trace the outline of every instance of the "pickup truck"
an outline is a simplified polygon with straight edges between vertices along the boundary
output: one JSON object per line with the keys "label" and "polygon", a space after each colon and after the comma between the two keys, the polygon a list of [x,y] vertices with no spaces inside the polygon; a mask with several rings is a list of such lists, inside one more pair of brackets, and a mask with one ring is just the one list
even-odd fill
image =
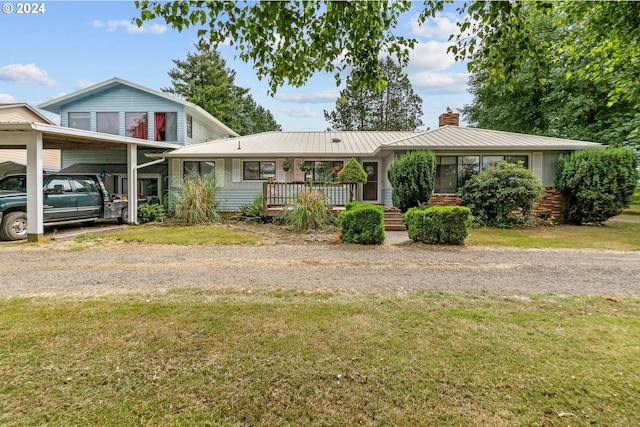
{"label": "pickup truck", "polygon": [[[78,222],[90,222],[100,218],[113,218],[122,223],[127,222],[128,216],[127,203],[126,199],[117,199],[110,197],[100,177],[96,175],[78,174],[48,174],[43,176],[43,221],[45,225],[54,225]],[[27,238],[27,213],[26,175],[10,175],[0,179],[0,240],[18,240]]]}

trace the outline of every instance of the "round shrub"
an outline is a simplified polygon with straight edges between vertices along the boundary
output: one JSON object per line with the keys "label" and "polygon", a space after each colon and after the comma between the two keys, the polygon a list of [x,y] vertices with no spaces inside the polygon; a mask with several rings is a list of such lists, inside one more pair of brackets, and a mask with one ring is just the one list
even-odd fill
{"label": "round shrub", "polygon": [[380,244],[385,240],[384,227],[384,212],[381,206],[367,204],[356,202],[352,202],[347,204],[338,217],[338,225],[341,227],[340,240],[345,243],[366,244]]}
{"label": "round shrub", "polygon": [[514,164],[503,161],[494,166],[484,170],[471,178],[460,188],[459,193],[463,204],[469,208],[474,218],[475,224],[482,226],[493,226],[504,228],[528,222],[529,215],[535,203],[544,192],[544,188],[537,177],[521,164]]}
{"label": "round shrub", "polygon": [[420,242],[430,244],[446,244],[457,245],[462,244],[468,235],[467,228],[472,219],[470,208],[459,206],[434,206],[426,209],[410,208],[404,215],[404,219],[408,229],[408,236],[415,242]]}

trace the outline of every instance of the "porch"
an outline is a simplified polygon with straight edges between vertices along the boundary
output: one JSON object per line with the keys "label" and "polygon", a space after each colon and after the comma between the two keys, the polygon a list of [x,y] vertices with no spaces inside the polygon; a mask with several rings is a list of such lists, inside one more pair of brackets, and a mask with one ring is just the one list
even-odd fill
{"label": "porch", "polygon": [[359,200],[358,189],[358,184],[315,182],[279,182],[269,181],[263,183],[263,208],[266,216],[278,216],[286,206],[291,205],[296,201],[298,194],[311,191],[323,193],[332,209],[332,211],[336,214],[343,210],[348,202]]}

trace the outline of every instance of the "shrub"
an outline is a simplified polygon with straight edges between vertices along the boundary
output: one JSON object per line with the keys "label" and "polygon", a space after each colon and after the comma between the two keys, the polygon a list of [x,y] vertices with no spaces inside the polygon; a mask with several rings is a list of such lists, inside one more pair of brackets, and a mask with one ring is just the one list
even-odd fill
{"label": "shrub", "polygon": [[637,186],[633,194],[631,199],[631,203],[636,204],[640,204],[640,186]]}
{"label": "shrub", "polygon": [[337,176],[338,181],[342,183],[366,183],[368,176],[358,161],[353,157],[340,171]]}
{"label": "shrub", "polygon": [[404,215],[404,220],[407,225],[409,238],[416,242],[420,242],[430,244],[451,244],[455,245],[462,244],[464,240],[468,235],[467,227],[470,225],[472,218],[470,208],[459,206],[435,206],[426,209],[410,208]]}
{"label": "shrub", "polygon": [[241,206],[239,212],[241,219],[250,222],[263,223],[267,222],[267,218],[264,213],[263,194],[258,194],[251,203],[246,204]]}
{"label": "shrub", "polygon": [[406,212],[409,208],[418,206],[427,203],[433,191],[436,165],[436,157],[431,151],[418,151],[401,156],[395,159],[388,171],[388,177],[393,188],[392,195],[392,199],[393,205],[399,208],[402,212]]}
{"label": "shrub", "polygon": [[295,202],[291,205],[285,207],[280,217],[283,222],[291,227],[293,231],[304,232],[313,229],[320,229],[328,225],[331,217],[330,210],[323,192],[313,191],[308,192],[300,192],[297,196]]}
{"label": "shrub", "polygon": [[350,202],[345,207],[338,217],[338,223],[341,227],[340,240],[345,243],[366,244],[380,244],[385,240],[384,227],[384,212],[381,206],[367,204],[356,202]]}
{"label": "shrub", "polygon": [[145,204],[138,206],[138,213],[137,215],[139,224],[143,224],[151,222],[159,221],[165,218],[165,210],[163,205],[159,204]]}
{"label": "shrub", "polygon": [[175,198],[175,203],[176,219],[184,222],[189,225],[209,223],[221,223],[222,219],[217,210],[219,204],[216,200],[217,188],[215,182],[215,174],[211,173],[201,177],[198,173],[191,173],[185,176],[182,184],[180,193],[172,193]]}
{"label": "shrub", "polygon": [[575,152],[567,156],[563,156],[559,159],[556,180],[556,186],[564,197],[564,218],[567,223],[579,225],[586,223],[601,224],[608,219],[621,213],[623,208],[629,205],[638,180],[638,157],[631,149],[621,148],[609,148],[605,150],[594,149]]}
{"label": "shrub", "polygon": [[528,218],[533,206],[545,190],[538,178],[529,170],[525,168],[521,164],[514,164],[503,161],[494,166],[484,170],[471,178],[460,188],[459,193],[463,204],[469,208],[475,220],[475,224],[482,226],[494,226],[504,228],[528,222]]}

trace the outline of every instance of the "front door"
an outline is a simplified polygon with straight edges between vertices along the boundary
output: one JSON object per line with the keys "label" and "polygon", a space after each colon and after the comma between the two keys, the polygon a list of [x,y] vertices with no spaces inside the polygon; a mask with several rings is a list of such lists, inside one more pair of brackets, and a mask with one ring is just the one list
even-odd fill
{"label": "front door", "polygon": [[362,190],[362,201],[365,202],[375,203],[379,202],[379,161],[363,161],[362,164],[363,168],[367,174],[367,182],[363,185]]}

